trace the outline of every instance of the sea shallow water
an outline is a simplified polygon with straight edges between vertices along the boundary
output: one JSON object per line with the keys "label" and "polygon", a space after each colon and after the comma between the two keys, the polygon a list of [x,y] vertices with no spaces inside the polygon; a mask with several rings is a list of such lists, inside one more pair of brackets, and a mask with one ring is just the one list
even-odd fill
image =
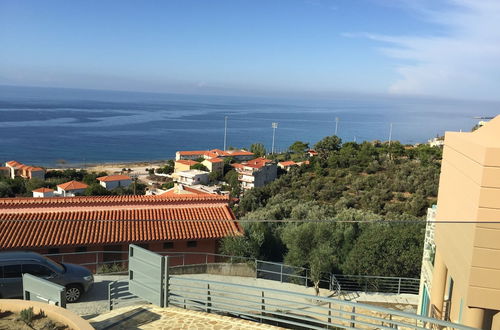
{"label": "sea shallow water", "polygon": [[0,86],[0,162],[14,159],[25,163],[50,166],[62,159],[71,164],[149,160],[173,158],[177,150],[203,150],[223,147],[224,133],[224,117],[228,115],[227,146],[247,147],[256,142],[262,143],[270,150],[272,142],[271,122],[278,122],[276,133],[276,148],[281,151],[298,139],[313,144],[322,138],[335,132],[335,117],[339,117],[338,134],[344,141],[387,140],[392,122],[392,139],[407,143],[420,143],[446,131],[470,130],[478,120],[473,116],[495,116],[500,108],[498,103],[455,101],[351,95],[317,99],[291,99],[163,94]]}

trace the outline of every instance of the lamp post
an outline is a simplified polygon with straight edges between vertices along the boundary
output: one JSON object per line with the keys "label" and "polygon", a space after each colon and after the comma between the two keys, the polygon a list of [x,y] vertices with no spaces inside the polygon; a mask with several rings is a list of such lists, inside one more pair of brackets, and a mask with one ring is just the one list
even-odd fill
{"label": "lamp post", "polygon": [[336,117],[335,120],[336,124],[335,125],[335,135],[338,136],[337,133],[338,131],[339,117]]}
{"label": "lamp post", "polygon": [[393,124],[391,123],[390,122],[390,126],[389,139],[389,146],[391,145],[392,135]]}
{"label": "lamp post", "polygon": [[225,116],[225,120],[224,133],[224,146],[223,150],[225,151],[226,149],[227,133],[227,122],[228,116]]}
{"label": "lamp post", "polygon": [[273,122],[272,125],[273,131],[272,148],[272,154],[274,154],[275,138],[275,132],[278,127],[278,123],[277,122]]}

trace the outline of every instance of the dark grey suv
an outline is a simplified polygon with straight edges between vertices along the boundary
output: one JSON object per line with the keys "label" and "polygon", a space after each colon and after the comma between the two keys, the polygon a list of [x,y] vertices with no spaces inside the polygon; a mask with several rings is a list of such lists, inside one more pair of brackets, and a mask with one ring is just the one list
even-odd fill
{"label": "dark grey suv", "polygon": [[17,298],[23,296],[22,279],[22,273],[28,273],[37,276],[66,287],[66,302],[75,302],[80,298],[82,294],[90,289],[94,281],[92,273],[84,267],[72,264],[58,263],[48,258],[33,252],[0,252],[0,298]]}

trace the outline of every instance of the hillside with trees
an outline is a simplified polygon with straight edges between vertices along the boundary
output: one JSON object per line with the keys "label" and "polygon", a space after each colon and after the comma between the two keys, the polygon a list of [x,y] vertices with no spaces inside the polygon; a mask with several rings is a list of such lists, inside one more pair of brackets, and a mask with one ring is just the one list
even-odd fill
{"label": "hillside with trees", "polygon": [[[337,136],[329,136],[318,142],[314,147],[319,155],[309,159],[311,164],[294,168],[269,185],[246,192],[234,209],[245,228],[245,238],[225,238],[221,247],[222,252],[235,255],[243,255],[267,260],[282,261],[292,265],[311,268],[313,273],[331,272],[349,274],[419,277],[426,213],[427,208],[436,202],[442,152],[440,148],[426,146],[405,146],[398,143],[365,142],[360,144],[351,142],[343,143]],[[280,160],[302,160],[309,144],[297,141],[290,148],[288,153],[275,156]],[[273,222],[263,222],[258,220],[276,220]],[[404,222],[400,220],[414,220],[414,222]]]}

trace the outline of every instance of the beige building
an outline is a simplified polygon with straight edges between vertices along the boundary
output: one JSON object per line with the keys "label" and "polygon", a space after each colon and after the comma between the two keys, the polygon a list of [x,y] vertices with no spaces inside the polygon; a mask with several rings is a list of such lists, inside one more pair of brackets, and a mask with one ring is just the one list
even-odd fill
{"label": "beige building", "polygon": [[500,146],[500,115],[476,131],[468,133],[446,132],[445,143],[440,180],[434,237],[435,253],[431,267],[433,277],[428,279],[429,285],[421,291],[422,301],[421,311],[431,316],[482,329],[500,329],[500,222]]}
{"label": "beige building", "polygon": [[215,172],[220,174],[222,175],[223,174],[224,166],[224,161],[220,158],[211,158],[205,160],[200,164],[202,164],[211,172]]}
{"label": "beige building", "polygon": [[242,189],[245,190],[263,186],[273,181],[277,178],[277,167],[275,163],[271,160],[263,158],[257,158],[250,161],[244,162],[240,164],[232,164],[238,174],[238,180],[240,181]]}
{"label": "beige building", "polygon": [[196,161],[192,160],[185,160],[181,159],[183,160],[176,160],[174,166],[174,172],[177,172],[186,171],[190,170],[193,165],[200,164]]}

